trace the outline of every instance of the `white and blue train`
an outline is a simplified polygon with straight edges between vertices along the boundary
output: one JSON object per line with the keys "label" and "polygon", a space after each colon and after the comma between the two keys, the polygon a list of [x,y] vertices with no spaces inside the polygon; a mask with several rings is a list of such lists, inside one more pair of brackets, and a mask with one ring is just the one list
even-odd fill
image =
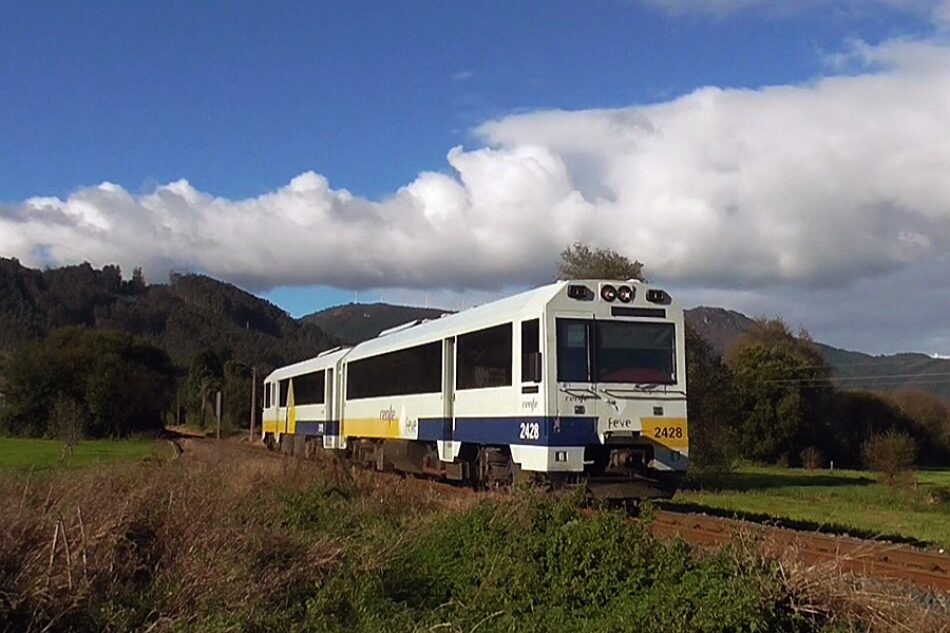
{"label": "white and blue train", "polygon": [[382,470],[395,470],[484,485],[504,485],[527,477],[555,483],[586,483],[594,492],[613,497],[641,497],[669,495],[689,465],[683,312],[664,290],[643,283],[600,280],[561,281],[438,319],[404,324],[354,347],[327,351],[317,357],[275,370],[264,380],[263,441],[270,446],[291,446],[308,451],[317,448],[343,452],[358,462]]}

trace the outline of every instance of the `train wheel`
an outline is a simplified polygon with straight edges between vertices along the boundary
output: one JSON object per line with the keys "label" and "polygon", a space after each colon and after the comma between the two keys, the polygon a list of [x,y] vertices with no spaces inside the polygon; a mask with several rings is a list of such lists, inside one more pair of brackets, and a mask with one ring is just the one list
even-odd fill
{"label": "train wheel", "polygon": [[513,466],[509,450],[493,447],[484,447],[479,449],[476,459],[476,470],[478,483],[487,488],[494,488],[510,486],[513,479]]}

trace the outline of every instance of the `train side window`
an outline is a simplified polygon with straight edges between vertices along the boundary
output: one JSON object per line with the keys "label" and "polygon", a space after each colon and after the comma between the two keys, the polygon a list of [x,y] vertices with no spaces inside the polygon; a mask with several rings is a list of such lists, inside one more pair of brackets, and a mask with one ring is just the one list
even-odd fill
{"label": "train side window", "polygon": [[357,399],[386,396],[437,393],[441,391],[442,367],[442,345],[440,341],[434,342],[353,361],[346,365],[346,399]]}
{"label": "train side window", "polygon": [[294,378],[294,393],[295,405],[320,404],[324,404],[325,400],[325,373],[323,369],[319,371],[301,375]]}
{"label": "train side window", "polygon": [[513,323],[508,323],[503,325],[493,327],[457,336],[457,389],[475,389],[512,385],[512,341]]}
{"label": "train side window", "polygon": [[264,382],[264,409],[270,408],[271,405],[270,384],[269,382]]}
{"label": "train side window", "polygon": [[287,407],[288,393],[289,379],[285,379],[280,381],[279,382],[279,406],[283,407]]}
{"label": "train side window", "polygon": [[521,352],[522,363],[521,376],[522,382],[541,382],[541,374],[540,329],[539,318],[521,322]]}

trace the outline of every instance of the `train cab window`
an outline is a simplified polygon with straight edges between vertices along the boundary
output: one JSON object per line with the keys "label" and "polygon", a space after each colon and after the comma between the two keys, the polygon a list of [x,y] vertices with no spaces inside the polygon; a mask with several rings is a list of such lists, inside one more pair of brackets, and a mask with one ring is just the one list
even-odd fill
{"label": "train cab window", "polygon": [[585,320],[571,319],[557,319],[557,369],[558,381],[565,382],[589,382],[591,377],[590,338],[590,322]]}
{"label": "train cab window", "polygon": [[522,363],[521,376],[522,382],[540,382],[541,378],[541,366],[540,335],[539,318],[521,322],[521,355]]}
{"label": "train cab window", "polygon": [[513,363],[512,344],[513,324],[509,323],[481,330],[457,336],[457,388],[461,390],[508,386],[512,385],[512,367]]}
{"label": "train cab window", "polygon": [[278,384],[279,386],[279,407],[287,407],[288,396],[289,378],[284,380],[280,380]]}
{"label": "train cab window", "polygon": [[264,408],[270,408],[271,404],[271,384],[265,381],[264,386]]}
{"label": "train cab window", "polygon": [[294,393],[295,405],[324,404],[325,400],[325,372],[322,370],[301,375],[294,378]]}

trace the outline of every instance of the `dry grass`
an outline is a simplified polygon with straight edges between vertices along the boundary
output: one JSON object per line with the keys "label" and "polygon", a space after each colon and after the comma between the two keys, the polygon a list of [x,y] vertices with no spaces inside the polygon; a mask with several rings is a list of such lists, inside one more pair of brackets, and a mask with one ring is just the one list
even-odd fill
{"label": "dry grass", "polygon": [[[403,512],[421,512],[438,504],[463,507],[461,499],[445,500],[434,487],[394,484],[383,487],[368,473],[352,473],[345,468],[250,453],[233,446],[224,451],[208,442],[191,442],[181,459],[168,463],[151,463],[51,475],[40,479],[0,477],[0,505],[6,509],[0,516],[0,630],[163,630],[180,627],[209,610],[247,616],[257,608],[281,603],[291,592],[310,587],[336,567],[343,545],[338,537],[281,528],[285,510],[281,498],[319,483],[343,489],[360,504]],[[99,606],[130,603],[131,608],[121,613],[102,612]],[[153,613],[143,613],[140,604],[150,604]]]}
{"label": "dry grass", "polygon": [[836,624],[848,631],[865,631],[869,633],[945,633],[950,631],[950,617],[946,604],[940,605],[938,597],[926,595],[919,591],[891,583],[863,580],[841,571],[835,563],[807,565],[791,562],[783,564],[782,569],[789,591],[797,600],[796,608],[804,613],[815,615],[830,624]]}

